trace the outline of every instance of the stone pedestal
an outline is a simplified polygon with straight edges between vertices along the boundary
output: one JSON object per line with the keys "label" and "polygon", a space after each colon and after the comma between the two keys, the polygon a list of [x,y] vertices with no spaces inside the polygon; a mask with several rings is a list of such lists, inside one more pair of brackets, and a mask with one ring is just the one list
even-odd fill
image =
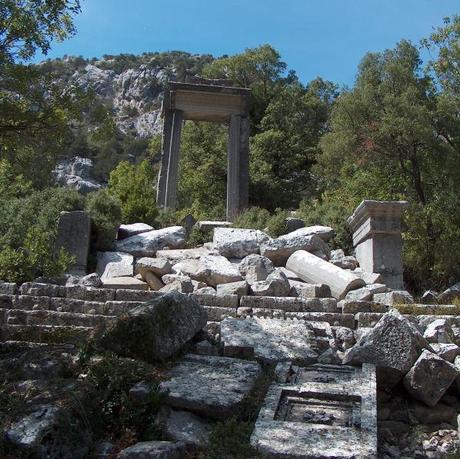
{"label": "stone pedestal", "polygon": [[365,271],[371,273],[380,273],[382,277],[382,282],[392,289],[403,289],[402,239],[401,234],[401,215],[408,205],[408,201],[384,201],[364,200],[355,210],[348,222],[353,232],[353,243],[360,266]]}
{"label": "stone pedestal", "polygon": [[89,214],[83,211],[73,211],[71,212],[61,212],[59,219],[55,245],[55,250],[56,254],[62,248],[69,254],[75,258],[74,264],[68,268],[69,274],[80,275],[85,275],[90,244],[90,240],[91,222]]}

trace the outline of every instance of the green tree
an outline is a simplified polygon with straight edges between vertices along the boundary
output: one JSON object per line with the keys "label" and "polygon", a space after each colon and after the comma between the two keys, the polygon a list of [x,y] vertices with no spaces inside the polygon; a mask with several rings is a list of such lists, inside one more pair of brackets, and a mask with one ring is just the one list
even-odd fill
{"label": "green tree", "polygon": [[121,203],[122,215],[123,223],[132,223],[141,222],[153,225],[158,214],[156,206],[154,185],[155,175],[151,166],[147,160],[143,160],[139,165],[133,165],[126,161],[120,162],[116,168],[111,172],[109,182],[109,193],[118,198]]}
{"label": "green tree", "polygon": [[355,87],[339,96],[333,108],[331,119],[331,132],[325,134],[321,142],[322,152],[314,171],[323,190],[328,190],[324,197],[327,204],[339,202],[348,214],[363,199],[408,199],[411,204],[406,221],[408,229],[405,235],[405,258],[408,278],[414,290],[430,282],[434,286],[445,285],[460,275],[460,266],[451,255],[459,240],[459,204],[457,191],[460,184],[458,169],[458,154],[438,133],[440,128],[449,130],[449,120],[445,117],[436,86],[431,78],[424,72],[418,51],[410,42],[402,41],[392,50],[366,55],[360,65]]}
{"label": "green tree", "polygon": [[314,182],[311,175],[311,168],[318,154],[318,143],[321,136],[326,132],[330,108],[336,94],[336,87],[331,83],[318,79],[313,81],[305,88],[298,83],[282,87],[276,96],[270,102],[260,123],[260,131],[251,140],[251,162],[250,166],[251,188],[251,203],[267,208],[272,211],[278,207],[297,207],[301,198],[314,193]]}

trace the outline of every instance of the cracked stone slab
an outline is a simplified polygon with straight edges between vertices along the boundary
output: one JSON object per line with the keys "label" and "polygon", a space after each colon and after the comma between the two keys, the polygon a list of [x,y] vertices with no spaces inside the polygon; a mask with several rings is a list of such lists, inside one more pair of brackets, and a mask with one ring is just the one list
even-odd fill
{"label": "cracked stone slab", "polygon": [[318,356],[318,351],[314,329],[309,323],[296,320],[286,320],[257,317],[241,319],[227,318],[221,322],[221,341],[225,355],[232,356],[252,356],[259,360],[270,363],[282,361],[293,361],[297,363],[314,363]]}
{"label": "cracked stone slab", "polygon": [[160,392],[165,394],[166,403],[173,408],[191,411],[211,418],[224,419],[232,414],[254,387],[257,379],[261,374],[261,366],[255,362],[226,357],[210,356],[203,356],[188,354],[174,367],[168,373],[169,379],[161,383],[159,387]]}
{"label": "cracked stone slab", "polygon": [[332,365],[317,365],[299,368],[279,364],[276,369],[277,381],[269,389],[255,425],[251,438],[251,444],[263,457],[284,458],[377,458],[377,411],[375,366],[363,364],[362,369]]}

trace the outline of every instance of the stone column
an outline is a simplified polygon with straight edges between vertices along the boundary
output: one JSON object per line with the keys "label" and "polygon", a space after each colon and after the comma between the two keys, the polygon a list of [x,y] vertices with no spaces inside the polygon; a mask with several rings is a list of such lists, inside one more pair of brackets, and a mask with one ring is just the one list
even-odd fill
{"label": "stone column", "polygon": [[166,190],[164,202],[166,207],[173,210],[176,208],[177,198],[177,177],[179,160],[180,150],[180,140],[183,118],[183,112],[179,110],[173,110],[172,114],[171,129],[169,145],[169,156],[166,183]]}
{"label": "stone column", "polygon": [[393,289],[403,289],[402,239],[401,234],[401,215],[408,205],[408,201],[384,201],[364,200],[355,210],[348,222],[353,232],[353,244],[355,248],[356,257],[364,271],[382,274],[382,281],[389,287]]}
{"label": "stone column", "polygon": [[164,207],[165,205],[166,186],[169,161],[170,140],[171,136],[172,126],[172,110],[166,110],[164,116],[163,125],[163,129],[161,147],[161,162],[160,169],[158,177],[157,187],[156,202],[158,207]]}
{"label": "stone column", "polygon": [[230,119],[228,147],[227,168],[227,220],[232,221],[240,211],[246,207],[248,202],[249,162],[249,125],[248,118],[240,115],[232,115]]}
{"label": "stone column", "polygon": [[58,226],[54,249],[56,254],[62,249],[75,258],[74,264],[68,268],[68,274],[81,275],[86,275],[87,260],[89,252],[90,242],[91,221],[89,214],[83,211],[74,211],[70,212],[61,212],[59,217]]}
{"label": "stone column", "polygon": [[227,167],[227,220],[230,221],[237,215],[239,207],[239,180],[240,158],[240,142],[241,120],[241,115],[232,115],[230,119],[228,144]]}

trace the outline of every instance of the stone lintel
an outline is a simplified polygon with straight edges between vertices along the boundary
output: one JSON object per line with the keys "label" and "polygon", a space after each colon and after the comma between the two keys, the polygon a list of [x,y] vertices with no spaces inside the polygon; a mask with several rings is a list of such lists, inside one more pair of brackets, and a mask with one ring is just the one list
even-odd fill
{"label": "stone lintel", "polygon": [[162,109],[163,117],[168,111],[177,109],[183,111],[185,120],[219,122],[228,123],[232,115],[238,115],[247,116],[249,111],[250,94],[251,90],[247,88],[232,87],[211,85],[169,82],[166,89]]}
{"label": "stone lintel", "polygon": [[409,205],[407,201],[387,201],[363,200],[348,219],[347,221],[353,232],[353,244],[355,246],[367,238],[371,237],[375,234],[393,234],[400,235],[401,229],[401,214]]}

